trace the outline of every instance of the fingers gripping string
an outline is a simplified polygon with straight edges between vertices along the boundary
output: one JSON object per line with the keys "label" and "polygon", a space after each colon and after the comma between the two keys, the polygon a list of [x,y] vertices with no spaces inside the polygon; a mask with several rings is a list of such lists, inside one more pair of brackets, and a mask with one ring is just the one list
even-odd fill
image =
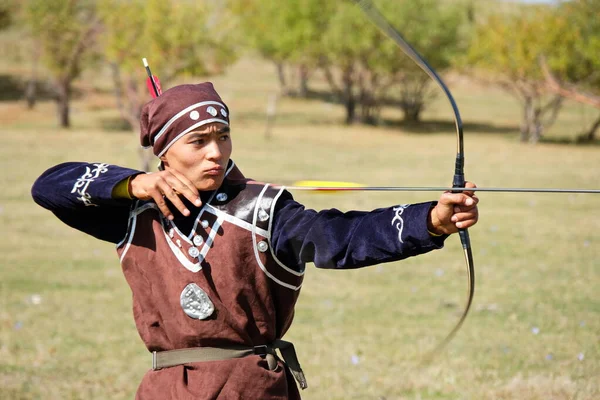
{"label": "fingers gripping string", "polygon": [[[411,45],[407,43],[399,32],[391,26],[391,25],[372,3],[370,0],[353,0],[363,11],[371,22],[375,24],[382,32],[396,43],[406,55],[412,59],[429,77],[435,81],[445,94],[453,110],[457,135],[457,151],[455,163],[455,168],[453,180],[453,187],[460,188],[465,188],[464,167],[464,157],[463,134],[462,122],[458,108],[451,93],[445,84],[435,71],[426,61]],[[468,273],[468,295],[465,308],[458,322],[455,326],[445,338],[433,351],[432,355],[442,350],[452,339],[456,333],[461,327],[469,311],[472,301],[474,293],[474,284],[475,280],[473,259],[469,235],[467,229],[460,229],[459,235],[465,255],[466,264]]]}

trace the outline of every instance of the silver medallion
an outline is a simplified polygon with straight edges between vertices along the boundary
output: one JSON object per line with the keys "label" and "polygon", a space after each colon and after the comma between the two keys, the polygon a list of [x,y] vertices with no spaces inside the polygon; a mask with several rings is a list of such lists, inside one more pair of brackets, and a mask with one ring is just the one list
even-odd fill
{"label": "silver medallion", "polygon": [[199,112],[195,110],[191,112],[190,115],[189,115],[192,120],[198,120],[200,116]]}
{"label": "silver medallion", "polygon": [[178,239],[177,238],[176,243],[178,246],[179,247],[181,248],[182,246],[180,239]]}
{"label": "silver medallion", "polygon": [[209,226],[209,222],[206,220],[202,220],[201,223],[202,228],[207,229]]}
{"label": "silver medallion", "polygon": [[216,199],[221,202],[225,201],[229,198],[228,197],[226,193],[219,193],[216,195]]}
{"label": "silver medallion", "polygon": [[193,243],[195,246],[199,246],[203,244],[204,240],[205,239],[201,238],[203,237],[198,235],[193,238]]}
{"label": "silver medallion", "polygon": [[224,108],[221,108],[220,113],[221,111],[221,115],[224,117],[227,117],[228,113],[227,112]]}
{"label": "silver medallion", "polygon": [[268,220],[269,219],[269,215],[265,210],[261,209],[259,209],[258,214],[258,219],[263,222]]}
{"label": "silver medallion", "polygon": [[268,244],[264,241],[262,241],[257,244],[257,246],[259,251],[262,252],[266,252],[268,249]]}
{"label": "silver medallion", "polygon": [[217,116],[217,111],[214,107],[210,106],[207,108],[207,112],[214,117]]}
{"label": "silver medallion", "polygon": [[208,318],[214,311],[214,306],[207,293],[196,284],[194,283],[190,283],[182,290],[180,297],[180,303],[185,314],[192,318],[202,320]]}
{"label": "silver medallion", "polygon": [[198,248],[194,247],[190,247],[188,250],[188,254],[193,258],[195,258],[199,256],[200,254],[200,252]]}

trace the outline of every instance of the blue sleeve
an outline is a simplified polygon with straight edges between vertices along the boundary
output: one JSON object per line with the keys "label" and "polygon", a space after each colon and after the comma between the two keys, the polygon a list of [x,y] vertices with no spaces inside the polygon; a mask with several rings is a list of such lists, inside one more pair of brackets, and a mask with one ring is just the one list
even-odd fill
{"label": "blue sleeve", "polygon": [[130,208],[133,200],[112,198],[112,191],[115,185],[127,177],[139,174],[144,172],[131,169],[100,163],[69,162],[57,165],[47,170],[37,179],[32,188],[32,197],[36,203],[54,213],[61,221],[74,228],[102,240],[117,243],[124,238],[126,233]]}
{"label": "blue sleeve", "polygon": [[368,212],[360,211],[342,212],[336,209],[318,211],[307,209],[298,203],[288,194],[279,200],[273,223],[271,240],[276,256],[290,267],[298,266],[309,261],[321,268],[350,269],[399,260],[442,248],[447,235],[437,237],[431,236],[427,230],[427,221],[429,209],[437,203],[431,202],[382,208]]}

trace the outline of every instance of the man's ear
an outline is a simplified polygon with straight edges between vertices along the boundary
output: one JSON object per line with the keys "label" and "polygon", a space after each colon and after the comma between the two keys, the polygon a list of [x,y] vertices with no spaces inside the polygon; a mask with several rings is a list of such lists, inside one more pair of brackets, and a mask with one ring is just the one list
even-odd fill
{"label": "man's ear", "polygon": [[160,161],[158,165],[158,170],[160,171],[164,171],[165,169],[165,165],[169,165],[168,164],[167,158],[163,155],[164,156],[160,156],[159,159]]}
{"label": "man's ear", "polygon": [[168,165],[168,161],[165,155],[159,157],[160,160],[163,165]]}

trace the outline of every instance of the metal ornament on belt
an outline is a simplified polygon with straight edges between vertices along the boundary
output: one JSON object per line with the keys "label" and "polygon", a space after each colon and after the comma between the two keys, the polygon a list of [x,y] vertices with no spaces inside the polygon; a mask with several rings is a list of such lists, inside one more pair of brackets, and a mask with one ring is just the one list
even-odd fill
{"label": "metal ornament on belt", "polygon": [[180,297],[180,303],[185,314],[192,318],[202,320],[207,318],[213,314],[214,310],[214,306],[207,293],[196,284],[194,283],[190,283],[182,290]]}

